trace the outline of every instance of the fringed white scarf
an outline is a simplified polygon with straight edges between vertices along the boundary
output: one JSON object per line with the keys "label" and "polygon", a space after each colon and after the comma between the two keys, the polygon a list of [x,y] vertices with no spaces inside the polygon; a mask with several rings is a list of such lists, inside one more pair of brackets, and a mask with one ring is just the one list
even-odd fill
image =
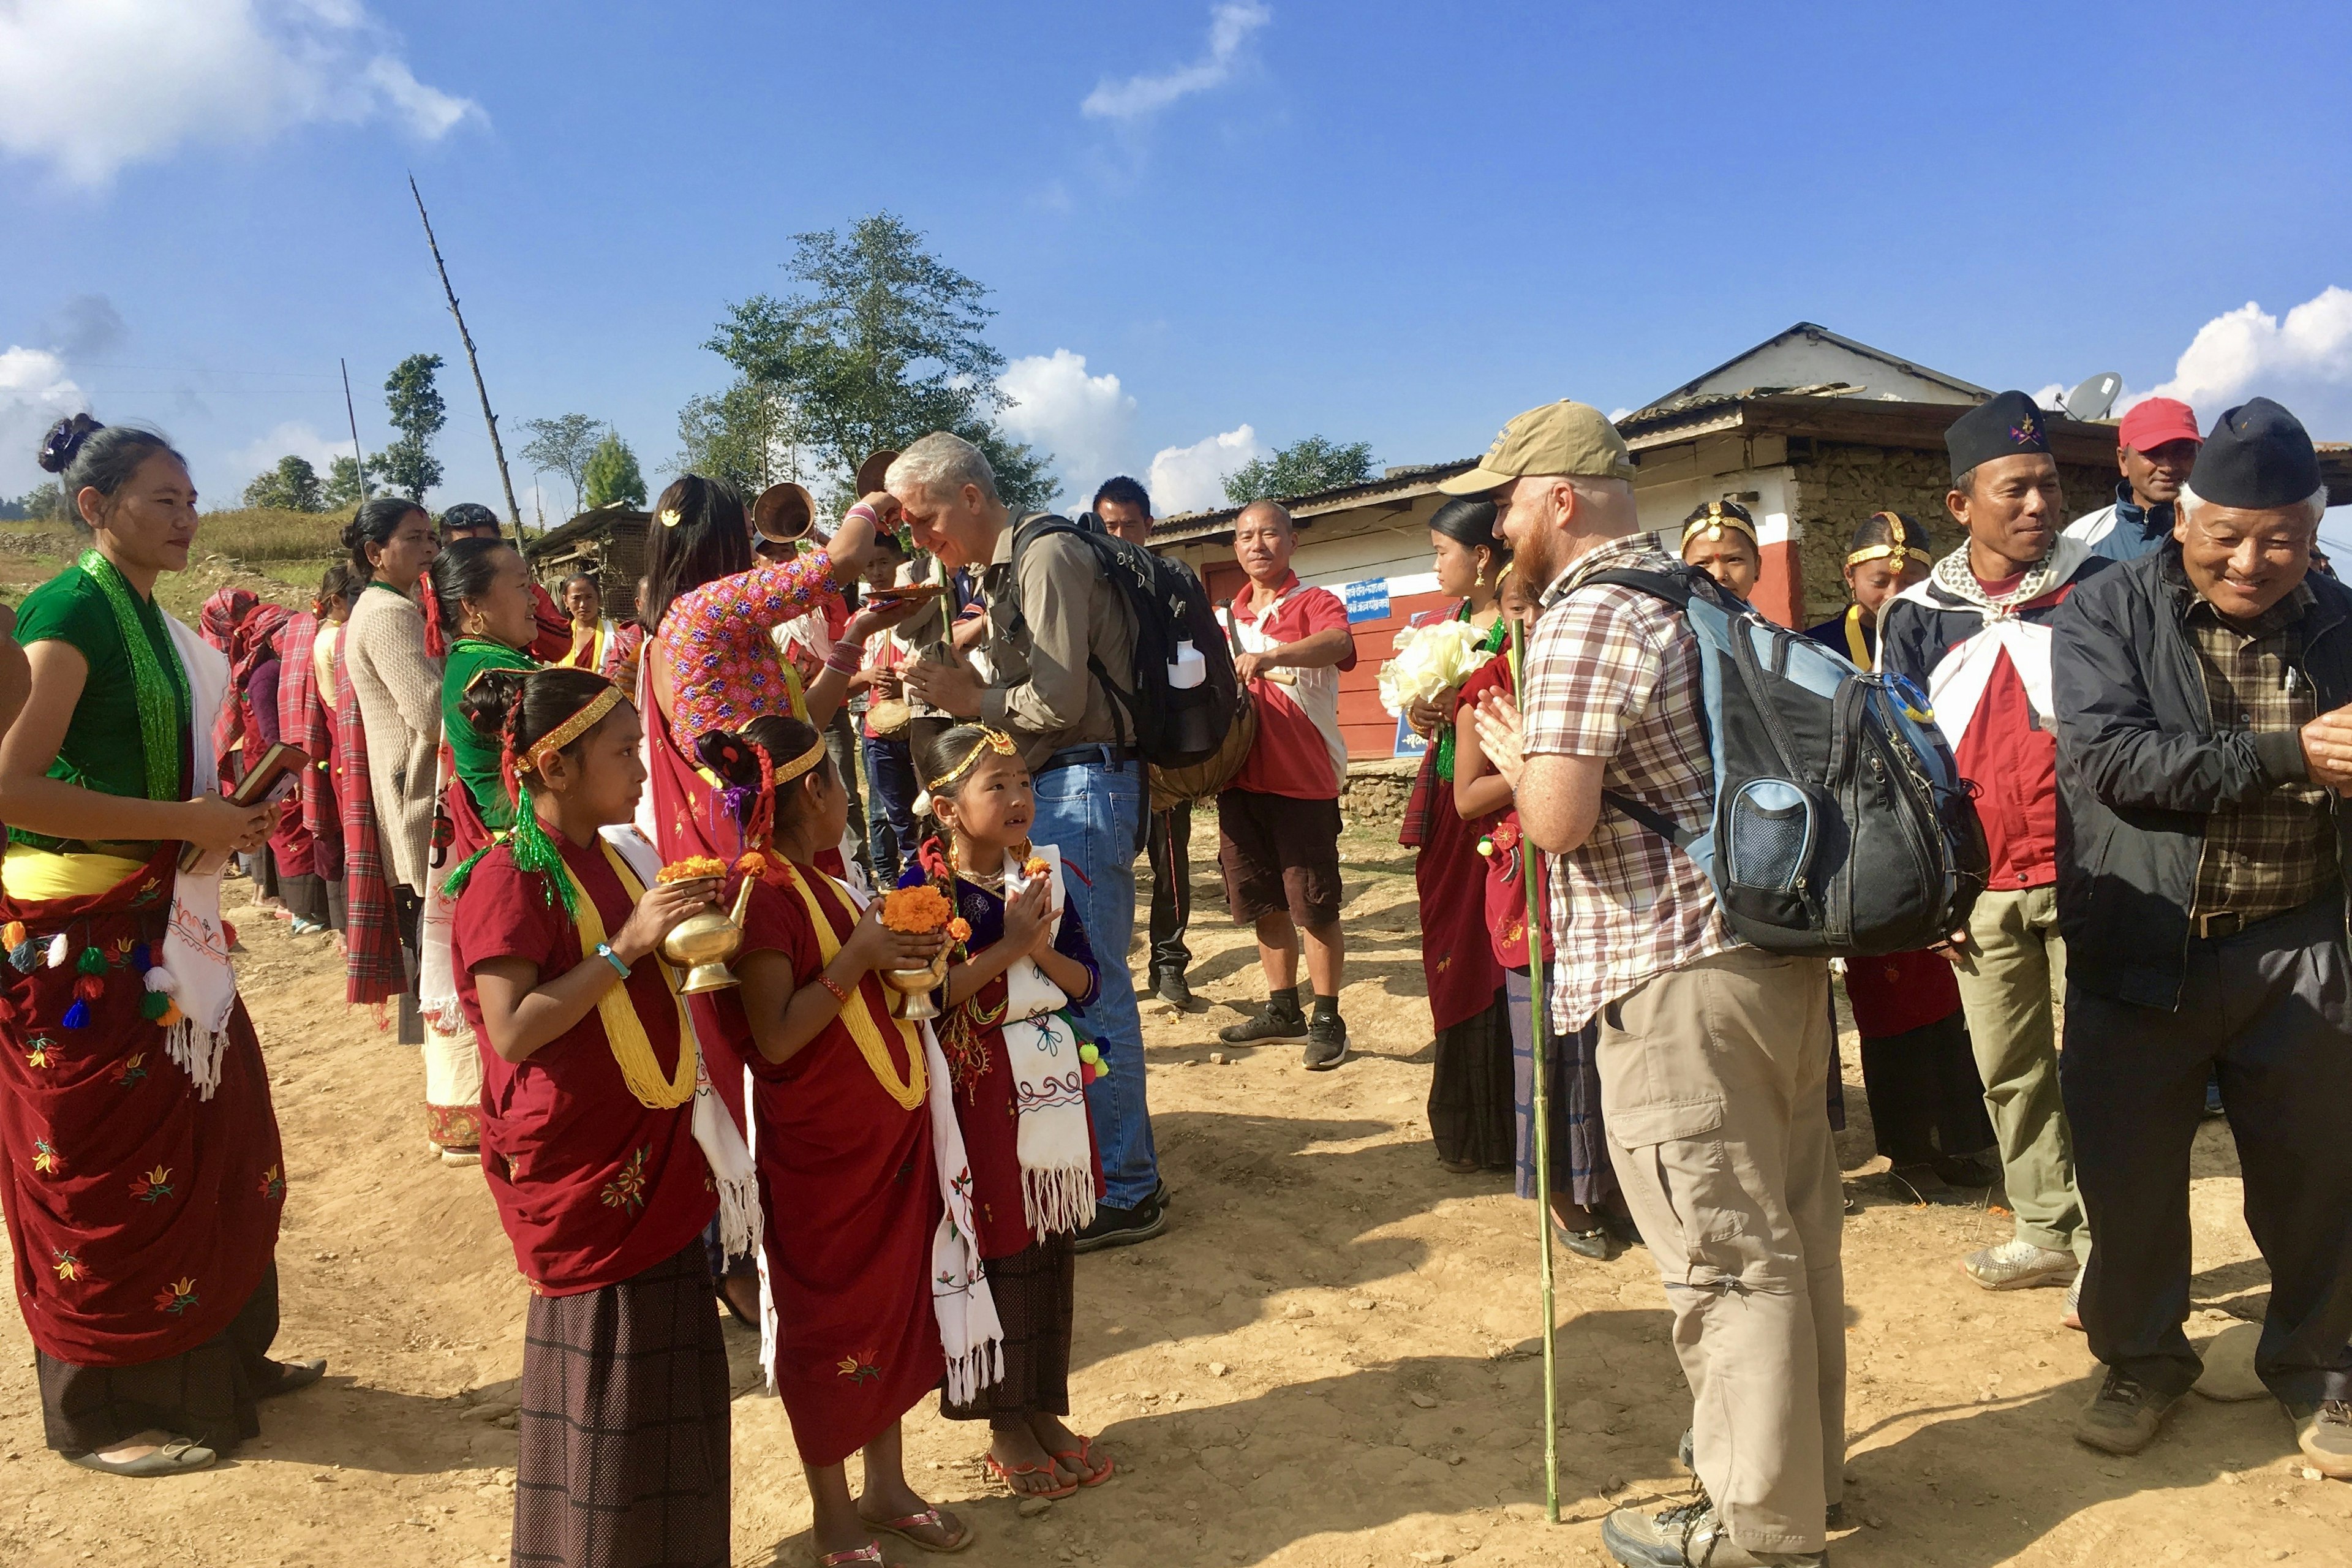
{"label": "fringed white scarf", "polygon": [[[2053,724],[2051,627],[2020,619],[2021,608],[2070,581],[2094,552],[2081,542],[2062,536],[2043,561],[2024,573],[2017,588],[1998,598],[1987,594],[1969,568],[1966,542],[1938,562],[1928,578],[1898,595],[1934,612],[1951,607],[1932,596],[1931,590],[1977,608],[1983,617],[1979,630],[1944,654],[1930,673],[1928,695],[1939,727],[1956,746],[1966,733],[2004,653],[2018,674],[2037,723],[2046,730]],[[1884,668],[1885,642],[1881,639],[1879,663]]]}
{"label": "fringed white scarf", "polygon": [[[1003,1377],[1003,1327],[977,1246],[977,1226],[970,1196],[971,1183],[967,1152],[954,1110],[951,1076],[929,1021],[919,1025],[928,1077],[927,1109],[931,1124],[935,1173],[944,1206],[932,1243],[930,1281],[933,1310],[945,1354],[947,1397],[963,1405]],[[758,1259],[761,1285],[761,1362],[772,1392],[781,1332],[764,1247]],[[860,915],[870,900],[835,880],[833,884]]]}
{"label": "fringed white scarf", "polygon": [[[1076,1037],[1064,1011],[1070,998],[1025,955],[1006,970],[1007,1003],[1002,1035],[1015,1086],[1016,1144],[1026,1221],[1037,1237],[1080,1229],[1093,1220],[1096,1205],[1089,1123]],[[1062,858],[1056,846],[1033,846],[1033,855],[1048,862],[1050,924],[1057,935],[1066,907]],[[1022,860],[1007,853],[1003,893],[1008,903],[1027,889]]]}
{"label": "fringed white scarf", "polygon": [[[705,1156],[719,1194],[720,1240],[729,1258],[751,1254],[764,1231],[755,1164],[743,1136],[715,1091],[708,1074],[709,1053],[702,1046],[694,1010],[689,1004],[680,1008],[696,1052],[696,1085],[690,1115],[692,1134]],[[646,888],[656,887],[662,864],[658,851],[632,825],[601,828],[602,835]],[[675,975],[664,975],[675,986]]]}
{"label": "fringed white scarf", "polygon": [[[418,1008],[427,1025],[446,1035],[461,1036],[470,1042],[473,1037],[458,999],[454,969],[454,904],[444,889],[447,868],[436,868],[427,877],[420,919],[420,972],[418,983]],[[451,780],[449,754],[446,747],[436,748],[437,760],[433,800],[437,804],[445,798]]]}
{"label": "fringed white scarf", "polygon": [[[143,979],[147,989],[169,993],[182,1016],[165,1033],[166,1054],[187,1073],[204,1100],[212,1099],[219,1083],[220,1058],[237,993],[226,928],[220,915],[221,871],[200,875],[180,871],[175,878],[167,930],[157,964]],[[209,740],[215,717],[228,698],[230,673],[227,659],[179,620],[167,615],[165,619],[190,685],[195,798],[216,791],[220,780]]]}

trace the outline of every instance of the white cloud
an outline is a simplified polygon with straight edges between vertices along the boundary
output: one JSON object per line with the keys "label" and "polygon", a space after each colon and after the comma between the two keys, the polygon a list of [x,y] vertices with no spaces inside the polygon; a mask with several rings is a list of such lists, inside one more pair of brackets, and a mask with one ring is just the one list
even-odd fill
{"label": "white cloud", "polygon": [[1242,62],[1244,47],[1254,33],[1272,21],[1273,10],[1259,0],[1222,0],[1212,7],[1207,54],[1199,60],[1154,75],[1138,75],[1118,82],[1105,78],[1082,102],[1082,112],[1089,117],[1121,121],[1143,121],[1187,96],[1218,88],[1232,78]]}
{"label": "white cloud", "polygon": [[355,0],[74,0],[0,9],[0,151],[47,164],[74,184],[102,185],[127,164],[165,158],[187,142],[256,143],[295,124],[391,120],[426,140],[437,139],[480,108],[418,81],[397,53],[398,40]]}
{"label": "white cloud", "polygon": [[1147,481],[1157,516],[1167,517],[1188,511],[1217,508],[1227,504],[1222,483],[1223,478],[1253,459],[1272,454],[1258,439],[1253,426],[1245,423],[1232,431],[1211,437],[1191,446],[1164,447],[1153,457]]}
{"label": "white cloud", "polygon": [[1067,491],[1091,496],[1093,487],[1115,472],[1124,452],[1136,405],[1135,397],[1123,392],[1118,377],[1114,374],[1088,374],[1085,356],[1057,347],[1050,356],[1034,355],[1013,361],[999,378],[1000,389],[1014,401],[998,416],[1001,424],[1020,439],[1052,453]]}
{"label": "white cloud", "polygon": [[[27,467],[47,427],[60,418],[88,408],[88,399],[68,374],[62,357],[46,350],[13,345],[0,352],[0,454],[5,454],[11,470],[23,461]],[[49,476],[35,471],[29,477],[36,481],[47,479]]]}
{"label": "white cloud", "polygon": [[2252,302],[2207,321],[2179,358],[2171,379],[2127,401],[2158,395],[2189,403],[2208,427],[2222,411],[2255,395],[2269,397],[2293,410],[2318,441],[2352,439],[2352,290],[2332,285],[2278,318]]}
{"label": "white cloud", "polygon": [[259,473],[275,468],[280,458],[289,455],[299,456],[309,461],[324,480],[336,456],[349,456],[348,440],[341,444],[319,433],[309,422],[283,422],[249,444],[228,454],[228,463],[234,475],[234,490],[241,494],[247,483]]}
{"label": "white cloud", "polygon": [[2043,386],[2032,395],[2033,400],[2037,405],[2045,410],[2054,412],[2061,411],[2063,398],[2068,388],[2063,384],[2053,382]]}

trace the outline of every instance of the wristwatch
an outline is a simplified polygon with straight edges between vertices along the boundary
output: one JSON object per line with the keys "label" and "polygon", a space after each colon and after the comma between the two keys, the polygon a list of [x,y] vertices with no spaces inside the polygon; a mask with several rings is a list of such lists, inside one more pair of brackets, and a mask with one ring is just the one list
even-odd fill
{"label": "wristwatch", "polygon": [[594,953],[609,963],[625,982],[631,974],[631,967],[624,962],[608,943],[600,942],[595,945]]}

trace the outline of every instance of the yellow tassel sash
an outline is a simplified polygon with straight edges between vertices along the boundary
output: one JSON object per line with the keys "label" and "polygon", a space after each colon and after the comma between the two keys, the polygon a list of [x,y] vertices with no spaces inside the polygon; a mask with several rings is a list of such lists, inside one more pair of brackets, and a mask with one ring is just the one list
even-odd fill
{"label": "yellow tassel sash", "polygon": [[[924,1047],[915,1026],[903,1019],[888,1019],[901,1038],[909,1066],[908,1074],[901,1079],[866,994],[862,975],[853,994],[853,1005],[844,1006],[839,1016],[877,1082],[900,1108],[911,1110],[925,1101],[929,1087]],[[828,966],[843,946],[831,921],[795,866],[786,861],[782,868],[806,909],[818,942],[822,962]],[[828,877],[837,897],[850,903],[846,889]]]}
{"label": "yellow tassel sash", "polygon": [[[666,965],[661,969],[665,984],[677,1014],[678,1056],[675,1071],[666,1082],[648,1036],[625,984],[610,987],[598,998],[597,1012],[614,1058],[632,1095],[646,1107],[658,1110],[674,1109],[688,1102],[695,1094],[698,1074],[695,1038],[674,976]],[[575,872],[567,864],[564,868],[573,889],[583,963],[601,962],[594,950],[608,940],[599,910]],[[634,906],[646,890],[614,849],[599,837],[599,847]]]}

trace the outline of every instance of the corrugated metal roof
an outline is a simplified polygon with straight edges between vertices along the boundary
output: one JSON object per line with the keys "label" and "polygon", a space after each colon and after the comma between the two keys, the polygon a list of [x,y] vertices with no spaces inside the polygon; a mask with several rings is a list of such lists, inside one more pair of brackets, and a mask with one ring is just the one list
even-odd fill
{"label": "corrugated metal roof", "polygon": [[[1302,523],[1317,515],[1381,500],[1425,494],[1441,479],[1475,466],[1475,457],[1444,462],[1390,467],[1378,479],[1277,500]],[[1234,506],[1178,514],[1156,521],[1150,538],[1155,544],[1175,544],[1196,542],[1228,532],[1243,506]]]}

